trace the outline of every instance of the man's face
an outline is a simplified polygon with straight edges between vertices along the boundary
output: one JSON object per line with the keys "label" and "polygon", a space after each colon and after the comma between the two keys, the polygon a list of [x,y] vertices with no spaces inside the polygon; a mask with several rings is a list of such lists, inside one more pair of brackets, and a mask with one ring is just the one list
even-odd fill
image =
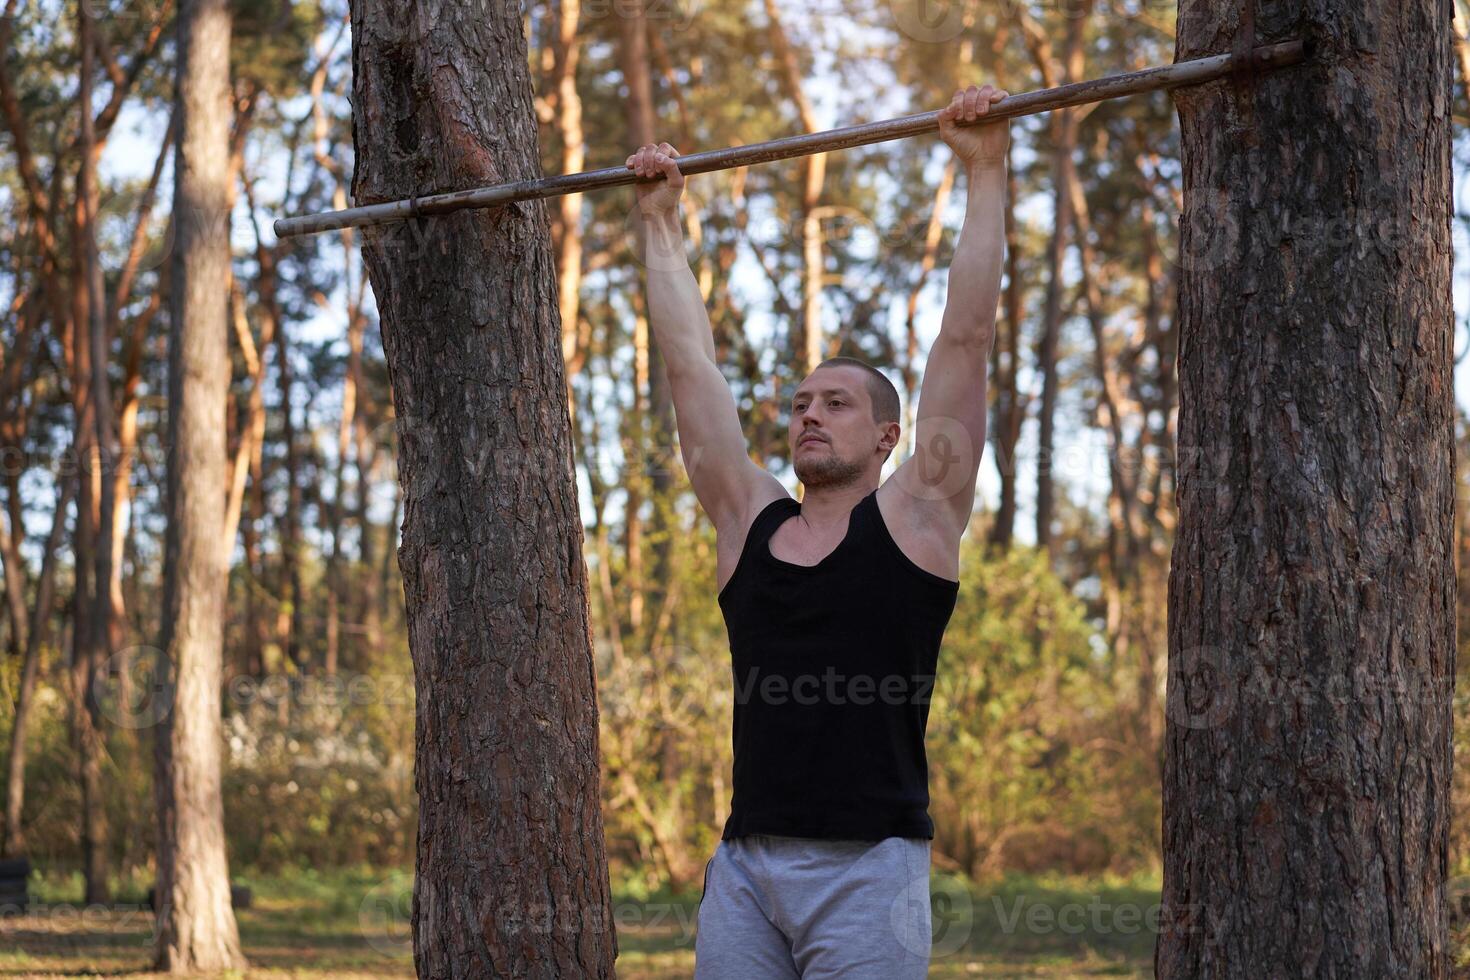
{"label": "man's face", "polygon": [[872,406],[864,371],[850,366],[832,366],[816,370],[801,383],[792,398],[788,438],[797,477],[809,488],[819,486],[840,486],[856,481],[873,465],[880,467],[889,446],[880,447],[884,427],[873,420]]}

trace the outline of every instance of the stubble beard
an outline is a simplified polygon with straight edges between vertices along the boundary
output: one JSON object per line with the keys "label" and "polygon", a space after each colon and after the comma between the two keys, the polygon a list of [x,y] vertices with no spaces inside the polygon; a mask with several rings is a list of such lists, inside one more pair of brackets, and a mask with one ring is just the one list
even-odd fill
{"label": "stubble beard", "polygon": [[808,456],[804,458],[799,456],[794,466],[797,477],[808,489],[818,487],[835,488],[857,482],[864,472],[864,467],[861,463],[842,459],[833,452],[829,452],[816,457]]}

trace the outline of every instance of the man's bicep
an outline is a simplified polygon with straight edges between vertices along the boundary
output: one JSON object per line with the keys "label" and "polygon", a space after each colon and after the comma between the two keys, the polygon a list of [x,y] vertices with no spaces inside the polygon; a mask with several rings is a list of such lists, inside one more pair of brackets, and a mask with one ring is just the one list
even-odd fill
{"label": "man's bicep", "polygon": [[903,463],[895,477],[916,509],[930,512],[933,517],[950,518],[960,533],[969,522],[986,437],[988,352],[980,347],[952,341],[942,331],[930,350],[923,376],[914,434],[914,455]]}
{"label": "man's bicep", "polygon": [[718,529],[743,517],[763,478],[776,482],[772,476],[750,459],[747,440],[741,428],[734,397],[718,366],[711,360],[684,367],[670,378],[682,458],[698,501]]}

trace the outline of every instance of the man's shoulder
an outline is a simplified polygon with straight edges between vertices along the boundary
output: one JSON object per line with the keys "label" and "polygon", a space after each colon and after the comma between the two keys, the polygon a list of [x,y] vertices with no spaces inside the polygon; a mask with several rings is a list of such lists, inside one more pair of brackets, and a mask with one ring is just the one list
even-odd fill
{"label": "man's shoulder", "polygon": [[956,533],[951,522],[945,518],[946,503],[925,500],[905,489],[891,477],[878,487],[875,497],[879,514],[889,534],[905,556],[921,569],[952,581],[958,579],[959,540],[963,532]]}

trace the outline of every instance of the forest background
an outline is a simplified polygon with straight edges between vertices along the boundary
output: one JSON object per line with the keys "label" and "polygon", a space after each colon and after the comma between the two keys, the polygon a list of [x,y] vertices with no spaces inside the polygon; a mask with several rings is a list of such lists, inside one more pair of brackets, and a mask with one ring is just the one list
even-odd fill
{"label": "forest background", "polygon": [[[1145,873],[1158,871],[1168,583],[1176,477],[1175,299],[1179,269],[1212,259],[1177,253],[1181,197],[1175,112],[1161,93],[1014,123],[1005,284],[992,363],[990,436],[928,729],[937,867],[983,881],[1012,872]],[[4,847],[43,866],[129,879],[152,865],[153,665],[162,587],[174,51],[171,0],[96,0],[90,138],[83,134],[77,20],[56,0],[7,0],[0,26],[0,507],[0,740],[10,760]],[[234,205],[229,428],[230,576],[226,637],[226,825],[231,869],[411,867],[414,853],[413,686],[396,552],[402,502],[393,459],[399,437],[371,292],[351,233],[276,241],[271,219],[351,204],[350,50],[345,3],[244,0],[236,4],[232,56]],[[601,713],[604,812],[613,885],[624,893],[695,888],[729,808],[731,688],[726,637],[715,598],[714,537],[683,472],[627,222],[633,194],[628,188],[550,201]],[[618,166],[639,143],[666,139],[685,153],[937,108],[962,84],[992,82],[1013,93],[1172,61],[1173,0],[1009,0],[928,5],[774,0],[564,0],[523,5],[545,173]],[[819,359],[853,353],[885,369],[902,394],[908,434],[966,191],[940,141],[922,138],[693,178],[684,208],[691,258],[752,453],[796,491],[784,439],[789,393]],[[66,324],[88,268],[98,268],[106,304],[107,425],[116,448],[81,507],[77,475],[96,472],[78,395],[91,385],[91,355]],[[77,649],[91,613],[74,600],[99,533],[113,540],[111,617],[97,737],[83,731]],[[1470,63],[1461,16],[1455,104],[1455,255],[1470,243],[1464,205]],[[78,232],[80,159],[97,160],[95,267]],[[1464,766],[1456,772],[1452,873],[1470,872]],[[1260,675],[1255,695],[1293,699],[1345,697]],[[1466,552],[1465,414],[1461,404],[1458,555]],[[1464,263],[1456,262],[1457,359],[1467,348]],[[1382,235],[1372,222],[1347,217],[1317,234]],[[1457,750],[1470,727],[1464,695],[1456,698]]]}

